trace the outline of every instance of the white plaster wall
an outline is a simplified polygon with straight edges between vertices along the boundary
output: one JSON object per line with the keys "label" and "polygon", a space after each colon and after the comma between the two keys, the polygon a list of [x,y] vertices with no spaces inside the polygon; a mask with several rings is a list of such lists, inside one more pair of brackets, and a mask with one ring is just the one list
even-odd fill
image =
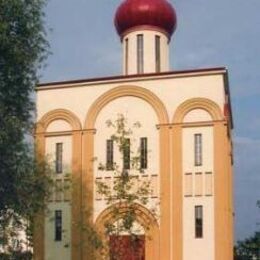
{"label": "white plaster wall", "polygon": [[137,74],[137,35],[142,33],[144,44],[144,73],[152,73],[156,72],[155,51],[155,36],[160,36],[160,40],[161,68],[161,72],[169,70],[169,48],[168,39],[165,34],[161,33],[157,31],[147,30],[139,30],[141,31],[136,31],[128,33],[123,39],[122,43],[123,45],[123,73],[126,74],[126,63],[125,59],[126,55],[125,50],[126,50],[125,45],[125,39],[128,39],[128,74]]}
{"label": "white plaster wall", "polygon": [[[198,127],[194,128],[183,128],[183,179],[185,182],[185,173],[193,173],[193,191],[194,191],[195,179],[195,172],[203,172],[203,196],[194,197],[194,192],[192,197],[185,197],[183,193],[183,260],[192,260],[196,255],[196,259],[203,260],[214,260],[214,196],[205,196],[205,172],[213,172],[213,160],[214,156],[213,147],[213,127]],[[203,166],[194,166],[194,134],[201,133],[203,140]],[[203,238],[195,238],[195,206],[203,206]],[[185,186],[183,182],[183,189]]]}
{"label": "white plaster wall", "polygon": [[[130,173],[141,178],[145,175],[151,176],[153,174],[159,174],[159,140],[158,131],[156,127],[157,121],[157,117],[152,107],[147,103],[139,98],[131,97],[121,97],[111,102],[101,110],[97,118],[95,127],[97,131],[95,135],[94,146],[94,154],[97,159],[95,163],[95,170],[94,177],[113,177],[114,175],[113,171],[102,171],[98,170],[98,165],[101,161],[104,165],[106,161],[106,140],[110,139],[111,135],[115,133],[115,129],[107,127],[106,122],[108,120],[116,121],[119,113],[124,115],[127,120],[128,126],[132,129],[133,133],[130,137],[132,156],[136,156],[139,146],[141,137],[148,137],[148,167],[142,174],[138,171],[130,171]],[[96,219],[99,214],[107,207],[105,200],[99,201],[98,202],[94,196],[94,218]],[[114,142],[114,161],[122,168],[122,160],[121,156]],[[151,203],[146,206],[152,210],[159,201],[155,199],[151,199]],[[140,128],[133,127],[135,122],[140,122],[141,126]],[[159,175],[157,180],[159,185]]]}
{"label": "white plaster wall", "polygon": [[[74,113],[80,120],[83,126],[88,111],[90,107],[96,99],[109,90],[119,86],[127,86],[132,85],[145,88],[157,95],[164,104],[167,110],[170,120],[172,119],[177,108],[180,104],[188,99],[200,97],[203,98],[207,98],[217,103],[222,111],[224,110],[225,97],[223,81],[223,74],[218,74],[216,75],[211,75],[183,77],[170,77],[153,78],[142,80],[130,79],[113,82],[104,82],[84,83],[78,86],[74,85],[70,88],[57,88],[44,90],[43,88],[37,92],[37,119],[39,120],[46,113],[52,110],[62,108],[67,109]],[[56,99],[58,95],[60,98]]]}
{"label": "white plaster wall", "polygon": [[[45,259],[48,260],[60,259],[67,260],[71,260],[71,206],[70,202],[49,202],[48,207],[49,211],[45,219]],[[61,179],[68,176],[71,172],[72,150],[72,140],[71,136],[60,136],[56,137],[46,137],[46,154],[54,170],[55,164],[55,155],[56,143],[63,143],[63,160],[64,170],[62,174],[53,173],[54,180]],[[62,224],[63,230],[62,237],[62,241],[55,241],[55,228],[54,230],[55,225],[54,218],[55,210],[62,210]],[[61,126],[65,124],[59,122],[55,122],[52,127],[57,126],[57,124]]]}

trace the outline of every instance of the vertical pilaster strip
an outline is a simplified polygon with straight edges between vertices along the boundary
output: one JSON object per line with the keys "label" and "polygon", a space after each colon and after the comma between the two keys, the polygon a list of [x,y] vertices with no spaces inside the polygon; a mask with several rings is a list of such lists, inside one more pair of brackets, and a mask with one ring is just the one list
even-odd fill
{"label": "vertical pilaster strip", "polygon": [[[45,245],[44,241],[45,237],[45,217],[44,210],[43,210],[39,212],[35,218],[33,238],[34,244],[34,259],[37,260],[44,260],[45,254]],[[41,162],[45,157],[45,137],[43,133],[39,134],[36,134],[36,157],[38,162]]]}
{"label": "vertical pilaster strip", "polygon": [[169,260],[170,258],[170,238],[171,234],[170,227],[170,205],[171,207],[170,198],[170,158],[170,136],[168,124],[159,126],[160,146],[160,192],[161,196],[160,205],[160,259]]}
{"label": "vertical pilaster strip", "polygon": [[88,237],[86,233],[86,227],[93,224],[93,206],[94,178],[93,174],[94,148],[94,139],[95,129],[87,129],[89,130],[84,130],[82,140],[82,194],[81,209],[82,225],[81,229],[82,233],[82,260],[92,260],[91,256],[93,252],[90,252],[90,248],[88,246]]}
{"label": "vertical pilaster strip", "polygon": [[230,232],[229,250],[230,254],[229,259],[234,259],[234,253],[233,249],[234,243],[234,234],[233,229],[234,231],[233,214],[234,210],[233,205],[233,175],[232,156],[232,146],[230,136],[227,140],[228,144],[228,153],[227,157],[228,173],[228,177],[229,181],[228,183],[229,205],[229,226]]}
{"label": "vertical pilaster strip", "polygon": [[231,260],[230,256],[232,255],[232,242],[231,240],[232,236],[230,233],[234,231],[231,226],[232,222],[231,218],[230,205],[231,202],[230,197],[231,188],[230,187],[231,183],[230,172],[231,167],[228,159],[229,155],[228,143],[227,134],[227,125],[223,122],[216,122],[214,125],[214,157],[215,187],[215,260],[221,259],[222,260]]}
{"label": "vertical pilaster strip", "polygon": [[71,184],[72,188],[71,208],[72,212],[71,232],[72,236],[71,235],[72,253],[72,259],[81,259],[81,202],[81,181],[82,175],[81,177],[82,168],[81,170],[82,150],[82,131],[74,131],[72,136],[73,140],[72,145],[72,180]]}
{"label": "vertical pilaster strip", "polygon": [[160,255],[160,245],[158,228],[154,226],[157,225],[153,223],[149,223],[152,224],[148,227],[151,229],[146,231],[145,246],[145,259],[154,260],[161,260]]}
{"label": "vertical pilaster strip", "polygon": [[173,125],[171,132],[172,132],[172,205],[171,203],[172,211],[172,231],[171,233],[173,237],[172,240],[172,244],[173,260],[183,260],[183,219],[182,221],[183,215],[183,207],[182,184],[182,129],[181,125]]}

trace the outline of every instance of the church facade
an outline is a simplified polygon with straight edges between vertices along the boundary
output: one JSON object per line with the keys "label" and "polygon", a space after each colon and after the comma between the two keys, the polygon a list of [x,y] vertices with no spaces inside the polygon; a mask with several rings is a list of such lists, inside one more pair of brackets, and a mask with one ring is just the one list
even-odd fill
{"label": "church facade", "polygon": [[[114,175],[110,170],[100,171],[94,157],[105,163],[112,154],[114,161],[118,159],[117,151],[108,145],[112,133],[106,124],[107,120],[115,120],[118,114],[123,114],[129,123],[140,122],[142,127],[133,132],[133,144],[145,139],[146,161],[144,173],[136,177],[148,179],[153,187],[153,191],[149,198],[149,203],[157,205],[158,209],[156,216],[145,206],[140,203],[136,205],[138,213],[137,223],[143,227],[144,243],[142,260],[233,260],[233,214],[232,181],[232,138],[231,133],[233,125],[227,71],[224,67],[181,71],[169,71],[169,44],[177,22],[175,10],[167,0],[124,0],[115,13],[115,25],[122,42],[123,55],[123,75],[121,76],[39,84],[37,88],[37,112],[36,143],[39,156],[48,157],[53,163],[55,186],[61,188],[70,183],[71,189],[62,191],[56,190],[48,203],[49,212],[38,216],[37,232],[35,232],[35,260],[53,260],[57,259],[72,260],[89,259],[87,249],[84,245],[85,234],[78,223],[86,223],[90,218],[99,230],[104,230],[105,221],[114,216],[103,198],[97,191],[96,182],[101,180],[112,186]],[[93,209],[90,217],[86,212],[87,208]],[[149,222],[149,229],[144,228]]]}

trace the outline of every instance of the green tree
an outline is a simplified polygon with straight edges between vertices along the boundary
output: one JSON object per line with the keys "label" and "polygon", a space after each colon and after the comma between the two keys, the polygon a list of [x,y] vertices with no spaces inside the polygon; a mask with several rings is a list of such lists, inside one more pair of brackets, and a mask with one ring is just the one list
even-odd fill
{"label": "green tree", "polygon": [[[254,232],[256,233],[252,236],[241,241],[238,241],[237,244],[234,249],[235,260],[260,260],[260,232]],[[260,200],[258,200],[256,204],[259,209],[260,209]]]}
{"label": "green tree", "polygon": [[[139,249],[141,241],[139,235],[141,230],[139,228],[136,224],[138,218],[136,208],[136,203],[147,206],[152,192],[150,182],[149,180],[144,181],[135,174],[137,173],[140,175],[144,173],[140,163],[141,159],[140,148],[136,151],[132,151],[130,143],[134,140],[134,128],[138,128],[142,126],[138,121],[131,127],[128,126],[127,118],[126,118],[120,113],[115,121],[108,120],[106,125],[110,128],[113,128],[114,132],[111,136],[110,139],[115,145],[119,152],[122,161],[113,162],[111,165],[99,163],[98,170],[103,171],[110,170],[114,176],[112,188],[106,182],[98,180],[96,184],[98,188],[98,192],[106,201],[108,207],[112,208],[113,219],[119,219],[115,223],[107,222],[105,225],[106,235],[111,236],[117,236],[121,234],[126,234],[130,240],[129,244],[132,249],[132,254],[136,254],[137,259],[141,258]],[[122,258],[122,255],[126,254],[124,247],[119,239],[111,248],[109,245],[103,245],[110,254],[111,259],[117,260]],[[122,214],[119,212],[122,205],[127,205],[127,211]],[[148,209],[156,215],[156,211],[155,207],[151,207]],[[143,227],[145,230],[149,229],[149,227]],[[120,213],[120,219],[117,218]]]}
{"label": "green tree", "polygon": [[256,233],[252,236],[242,241],[238,241],[237,245],[235,247],[235,260],[259,260],[260,254],[259,256],[260,244],[260,233],[258,232],[254,232]]}
{"label": "green tree", "polygon": [[[48,193],[46,187],[48,181],[42,173],[45,167],[42,163],[36,163],[33,154],[35,149],[30,145],[33,128],[34,111],[35,107],[32,93],[38,80],[38,76],[37,72],[48,53],[48,45],[43,21],[44,17],[43,9],[45,4],[45,0],[0,0],[0,181],[0,243],[4,246],[9,242],[8,235],[15,236],[17,232],[25,222],[30,221],[37,210],[42,207],[43,200],[41,199]],[[25,220],[21,222],[21,218]]]}

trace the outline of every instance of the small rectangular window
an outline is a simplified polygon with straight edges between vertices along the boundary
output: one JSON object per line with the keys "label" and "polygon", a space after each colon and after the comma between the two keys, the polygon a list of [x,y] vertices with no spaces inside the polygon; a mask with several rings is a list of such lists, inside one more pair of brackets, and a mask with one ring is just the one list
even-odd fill
{"label": "small rectangular window", "polygon": [[156,72],[160,72],[161,70],[161,59],[160,61],[161,57],[160,44],[160,36],[155,36],[155,54],[156,68]]}
{"label": "small rectangular window", "polygon": [[144,137],[140,139],[140,165],[141,169],[147,169],[147,139],[148,138]]}
{"label": "small rectangular window", "polygon": [[203,207],[201,206],[195,206],[195,237],[198,238],[202,238],[203,236]]}
{"label": "small rectangular window", "polygon": [[144,56],[143,58],[144,54],[144,51],[143,46],[144,48],[143,36],[142,34],[138,34],[137,37],[137,72],[138,74],[143,73],[144,68],[143,70]]}
{"label": "small rectangular window", "polygon": [[111,140],[107,140],[106,147],[106,169],[109,170],[113,170],[113,166],[114,162],[113,155],[114,151],[112,150],[114,150],[113,145],[113,140],[109,139]]}
{"label": "small rectangular window", "polygon": [[63,158],[63,143],[56,143],[56,161],[55,159],[56,164],[55,167],[56,165],[55,169],[56,167],[56,173],[62,173],[63,171],[63,162],[62,164]]}
{"label": "small rectangular window", "polygon": [[126,138],[125,141],[123,153],[123,168],[126,169],[130,169],[130,139]]}
{"label": "small rectangular window", "polygon": [[194,155],[195,162],[195,166],[201,166],[202,164],[202,134],[195,134],[194,137],[194,147],[195,157]]}
{"label": "small rectangular window", "polygon": [[55,241],[62,241],[62,211],[60,210],[55,210]]}
{"label": "small rectangular window", "polygon": [[129,57],[128,59],[129,51],[129,42],[128,37],[125,41],[125,74],[128,75],[128,63]]}

